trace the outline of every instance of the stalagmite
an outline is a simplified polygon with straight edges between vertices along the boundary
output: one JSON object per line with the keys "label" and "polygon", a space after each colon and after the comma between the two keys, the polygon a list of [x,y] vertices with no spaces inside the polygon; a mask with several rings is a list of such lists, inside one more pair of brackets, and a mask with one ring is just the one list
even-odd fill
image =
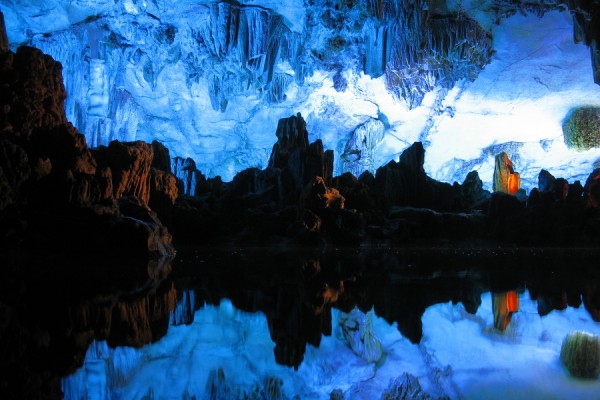
{"label": "stalagmite", "polygon": [[502,152],[495,157],[495,165],[493,185],[493,190],[496,192],[501,192],[515,195],[520,187],[520,175],[514,172],[514,165],[505,152]]}

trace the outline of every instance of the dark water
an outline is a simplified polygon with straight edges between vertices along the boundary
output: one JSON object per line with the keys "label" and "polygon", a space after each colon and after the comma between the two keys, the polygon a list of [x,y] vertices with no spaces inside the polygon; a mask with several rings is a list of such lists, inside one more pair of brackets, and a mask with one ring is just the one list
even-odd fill
{"label": "dark water", "polygon": [[[51,287],[38,283],[32,296],[20,306],[31,313],[21,325],[37,348],[28,356],[31,360],[21,373],[46,378],[49,391],[58,384],[67,398],[103,399],[108,398],[315,398],[380,398],[396,378],[411,375],[431,397],[468,398],[598,398],[600,381],[574,379],[559,361],[561,341],[570,331],[585,330],[600,335],[600,277],[597,254],[588,250],[518,250],[381,249],[375,250],[335,249],[325,252],[252,249],[221,250],[182,248],[171,262],[136,267],[140,274],[153,277],[150,282],[128,276],[112,284],[96,277],[97,286],[84,279],[74,288],[62,287],[58,278]],[[110,265],[113,277],[125,266]]]}

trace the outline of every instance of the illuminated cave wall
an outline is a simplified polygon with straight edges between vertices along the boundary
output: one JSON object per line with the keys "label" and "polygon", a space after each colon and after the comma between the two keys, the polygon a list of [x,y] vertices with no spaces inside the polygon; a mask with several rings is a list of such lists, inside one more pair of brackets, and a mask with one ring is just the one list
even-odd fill
{"label": "illuminated cave wall", "polygon": [[44,1],[0,1],[0,8],[4,14],[12,48],[25,44],[37,47],[62,62],[67,93],[66,110],[68,117],[94,147],[114,140],[162,140],[173,156],[192,157],[204,174],[230,180],[236,173],[248,167],[265,168],[274,142],[277,120],[300,112],[306,120],[310,142],[320,138],[326,148],[335,151],[335,174],[350,171],[356,175],[386,163],[415,141],[422,141],[426,149],[425,172],[437,180],[462,182],[469,171],[477,169],[487,189],[491,189],[495,155],[504,151],[510,156],[526,190],[537,185],[538,171],[544,167],[557,177],[583,181],[600,161],[600,149],[568,149],[563,138],[562,124],[574,107],[600,105],[600,86],[595,84],[588,42],[576,43],[581,26],[574,28],[572,12],[558,2],[529,2],[527,7],[503,1],[403,1],[261,0],[238,3],[192,0]]}

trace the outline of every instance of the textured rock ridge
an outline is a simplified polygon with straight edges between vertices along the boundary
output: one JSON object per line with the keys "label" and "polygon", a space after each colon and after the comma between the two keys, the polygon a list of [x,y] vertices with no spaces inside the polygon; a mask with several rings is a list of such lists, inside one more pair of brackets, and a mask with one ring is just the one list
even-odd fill
{"label": "textured rock ridge", "polygon": [[404,7],[398,10],[397,19],[391,22],[390,30],[396,33],[391,44],[389,59],[385,66],[385,75],[387,88],[399,98],[404,99],[410,109],[420,106],[426,93],[438,88],[451,89],[457,81],[463,79],[472,81],[476,78],[483,67],[490,62],[492,53],[492,39],[490,34],[480,27],[478,23],[464,14],[450,15],[436,15],[434,10],[427,10],[423,3],[417,1],[413,4],[406,2],[396,3]]}
{"label": "textured rock ridge", "polygon": [[272,150],[269,166],[263,170],[252,168],[242,171],[229,183],[211,179],[205,179],[201,195],[178,197],[173,210],[173,231],[180,241],[215,241],[222,244],[273,246],[393,246],[498,246],[573,246],[596,247],[597,228],[597,180],[593,173],[584,187],[578,182],[570,183],[562,178],[554,178],[545,171],[540,172],[539,189],[532,190],[529,196],[519,186],[519,177],[505,151],[497,155],[496,193],[485,190],[477,171],[471,171],[462,183],[449,184],[430,178],[424,170],[425,151],[421,142],[414,142],[397,159],[378,169],[374,176],[368,171],[356,177],[349,173],[329,178],[332,164],[319,140],[309,144],[305,120],[298,114],[280,120],[276,131],[277,141]]}
{"label": "textured rock ridge", "polygon": [[[62,62],[68,97],[65,101],[67,119],[85,136],[90,146],[107,145],[115,139],[125,142],[161,140],[176,157],[192,158],[207,177],[221,176],[226,182],[244,168],[266,166],[272,145],[268,125],[300,109],[316,138],[322,138],[324,147],[345,154],[335,173],[371,171],[398,156],[404,146],[417,140],[431,147],[448,132],[461,136],[461,124],[451,120],[467,118],[471,127],[486,125],[482,120],[506,121],[504,113],[472,112],[465,107],[473,94],[475,103],[492,74],[498,74],[498,90],[507,94],[499,107],[511,107],[509,114],[520,119],[519,109],[503,103],[532,101],[537,113],[545,115],[545,101],[556,95],[561,97],[560,113],[597,94],[583,80],[583,62],[570,63],[587,51],[583,45],[552,52],[559,42],[573,39],[556,36],[570,27],[569,7],[580,27],[575,39],[593,45],[595,2],[527,1],[503,1],[468,3],[444,1],[369,1],[341,2],[326,0],[280,2],[190,1],[175,7],[165,0],[135,4],[130,1],[112,3],[86,2],[70,8],[65,1],[56,1],[56,7],[25,7],[20,3],[7,4],[13,47],[23,44],[39,48]],[[445,181],[460,180],[472,169],[488,164],[487,147],[495,144],[495,135],[521,138],[540,153],[557,153],[549,129],[522,129],[522,123],[514,121],[503,134],[487,132],[467,146],[476,147],[467,159],[446,159],[429,169],[432,176]],[[523,38],[519,24],[528,24],[531,33],[548,51],[524,54],[526,58],[513,61],[524,69],[502,76],[502,61],[534,44]],[[543,167],[573,171],[579,180],[597,155],[581,156],[566,163],[552,157],[554,164]],[[384,124],[371,132],[372,143],[359,144],[366,123],[377,118]],[[559,66],[554,73],[538,74],[539,64]],[[522,90],[512,91],[506,76],[513,75]],[[539,157],[528,151],[518,151],[523,158]],[[524,186],[533,187],[533,180],[524,175]],[[496,89],[486,92],[485,98],[495,97]],[[550,134],[538,147],[537,137]],[[560,94],[568,87],[575,89],[568,95]],[[546,19],[553,34],[546,34]],[[572,68],[577,80],[567,77]],[[549,118],[556,127],[559,118]],[[373,160],[373,144],[378,148]]]}
{"label": "textured rock ridge", "polygon": [[[85,137],[65,118],[64,103],[66,94],[62,81],[62,65],[38,50],[30,47],[20,47],[16,52],[6,51],[0,55],[0,83],[4,89],[0,96],[3,111],[0,115],[0,185],[3,189],[0,199],[0,219],[8,229],[2,231],[8,242],[25,240],[24,246],[32,246],[43,252],[63,252],[66,244],[74,247],[68,250],[104,254],[160,256],[173,254],[170,234],[149,207],[151,192],[155,195],[155,205],[159,206],[161,196],[166,196],[171,206],[178,195],[174,177],[167,171],[151,170],[154,154],[152,145],[142,142],[127,143],[113,142],[107,147],[92,150],[87,145]],[[26,227],[25,231],[12,229],[16,224]],[[163,147],[162,157],[169,158],[167,149]],[[152,176],[163,176],[151,181]],[[125,240],[129,233],[131,241]]]}

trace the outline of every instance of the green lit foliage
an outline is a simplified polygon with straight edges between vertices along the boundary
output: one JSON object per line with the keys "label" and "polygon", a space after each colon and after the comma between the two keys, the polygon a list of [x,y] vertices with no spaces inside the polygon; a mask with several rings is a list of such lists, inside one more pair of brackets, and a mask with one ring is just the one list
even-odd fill
{"label": "green lit foliage", "polygon": [[565,143],[569,148],[581,151],[587,150],[591,148],[600,146],[600,107],[588,106],[583,106],[572,109],[568,116],[563,123],[563,134]]}

